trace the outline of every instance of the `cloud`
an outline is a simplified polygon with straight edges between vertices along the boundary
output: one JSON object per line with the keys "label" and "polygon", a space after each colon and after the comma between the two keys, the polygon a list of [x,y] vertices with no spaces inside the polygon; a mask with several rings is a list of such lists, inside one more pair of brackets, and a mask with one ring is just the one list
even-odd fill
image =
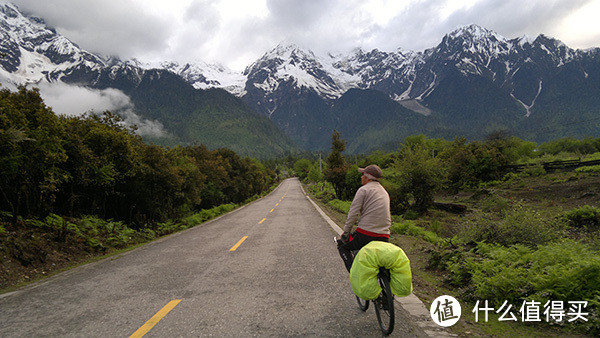
{"label": "cloud", "polygon": [[42,82],[36,85],[40,90],[41,95],[47,105],[53,108],[54,112],[60,114],[70,116],[79,116],[90,111],[104,111],[106,110],[115,111],[132,108],[132,104],[128,96],[116,89],[93,90],[83,87],[69,85],[61,82],[53,83]]}
{"label": "cloud", "polygon": [[569,16],[579,8],[590,2],[592,0],[552,0],[525,2],[518,0],[484,0],[478,2],[470,8],[457,11],[448,18],[449,24],[459,24],[476,23],[487,28],[492,29],[509,38],[518,37],[525,34],[533,36],[536,36],[542,33],[561,39],[561,32],[556,30],[564,19]]}
{"label": "cloud", "polygon": [[534,37],[542,33],[557,38],[574,48],[586,48],[600,45],[597,39],[600,32],[595,16],[600,0],[335,0],[175,0],[171,1],[149,0],[89,0],[83,1],[61,0],[14,0],[19,7],[45,19],[60,32],[85,49],[106,55],[116,54],[123,59],[135,57],[145,61],[172,61],[187,62],[200,60],[211,63],[221,63],[237,70],[243,69],[281,41],[286,40],[318,53],[345,51],[358,47],[391,51],[399,48],[418,51],[436,46],[444,36],[458,26],[474,23],[494,31],[508,38],[519,37],[526,34]]}
{"label": "cloud", "polygon": [[104,55],[117,55],[123,58],[129,58],[140,53],[159,52],[167,48],[167,40],[173,31],[172,23],[168,17],[162,17],[149,12],[143,5],[131,0],[74,1],[66,0],[41,1],[37,0],[14,0],[15,4],[23,11],[43,18],[49,26],[56,28],[58,32],[62,34],[81,47],[86,50]]}
{"label": "cloud", "polygon": [[123,118],[126,125],[134,125],[137,127],[136,132],[138,135],[143,136],[162,137],[168,134],[164,128],[163,124],[156,120],[152,120],[144,119],[138,115],[132,110],[128,109],[129,110],[122,111],[119,115]]}
{"label": "cloud", "polygon": [[287,39],[318,52],[330,51],[332,49],[347,49],[359,46],[377,30],[378,26],[371,14],[361,3],[365,2],[353,0],[343,1],[342,0],[325,2],[317,1],[300,1],[296,0],[280,1],[271,0],[268,5],[271,11],[271,26],[282,31]]}
{"label": "cloud", "polygon": [[445,1],[446,6],[441,6],[439,0],[426,0],[413,2],[391,20],[389,24],[383,28],[373,42],[377,45],[397,46],[406,49],[419,51],[435,46],[441,41],[443,36],[459,26],[474,23],[492,30],[509,39],[527,35],[534,37],[543,33],[561,40],[567,43],[563,32],[559,29],[563,20],[580,8],[594,0],[555,0],[533,1],[509,0],[480,0],[467,2],[457,5],[452,5],[452,1]]}
{"label": "cloud", "polygon": [[40,90],[40,94],[44,100],[45,104],[50,107],[55,113],[68,116],[80,116],[90,112],[99,113],[106,111],[110,111],[119,115],[123,118],[125,125],[137,125],[136,133],[142,136],[154,136],[159,137],[167,134],[161,122],[148,120],[141,117],[134,112],[134,107],[129,97],[119,90],[110,88],[101,90],[96,90],[78,86],[69,85],[61,82],[53,83],[42,82],[36,85]]}
{"label": "cloud", "polygon": [[214,49],[214,42],[217,38],[220,38],[219,33],[221,29],[222,21],[218,9],[214,4],[215,1],[193,1],[182,13],[182,19],[170,40],[169,49],[165,51],[175,60],[182,61],[192,61],[199,58],[192,55],[206,55],[206,51],[210,51]]}

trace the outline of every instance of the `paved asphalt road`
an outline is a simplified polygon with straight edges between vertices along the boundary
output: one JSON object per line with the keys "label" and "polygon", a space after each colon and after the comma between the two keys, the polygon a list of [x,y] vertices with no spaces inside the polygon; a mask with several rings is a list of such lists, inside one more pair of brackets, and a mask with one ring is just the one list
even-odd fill
{"label": "paved asphalt road", "polygon": [[[146,337],[185,337],[208,336],[242,337],[251,336],[337,336],[352,337],[381,336],[373,307],[364,313],[359,310],[349,284],[349,278],[332,240],[334,232],[305,197],[297,179],[288,179],[268,196],[213,221],[154,242],[127,253],[77,268],[9,294],[0,295],[0,337],[129,337],[154,316],[164,316],[147,332]],[[397,313],[394,336],[412,336],[409,326]],[[235,251],[230,251],[244,236],[248,236]],[[173,310],[162,310],[169,303]]]}

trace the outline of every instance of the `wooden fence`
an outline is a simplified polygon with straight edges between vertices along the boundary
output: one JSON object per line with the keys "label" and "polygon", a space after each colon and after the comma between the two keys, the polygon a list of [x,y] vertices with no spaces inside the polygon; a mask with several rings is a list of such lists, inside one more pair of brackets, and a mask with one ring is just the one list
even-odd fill
{"label": "wooden fence", "polygon": [[[600,165],[600,160],[581,161],[581,159],[576,160],[569,160],[561,161],[543,162],[542,164],[543,168],[548,172],[560,170],[573,170],[579,167],[596,165]],[[533,167],[538,164],[519,164],[517,165],[507,165],[506,168],[508,171],[519,172],[523,171],[529,167]]]}

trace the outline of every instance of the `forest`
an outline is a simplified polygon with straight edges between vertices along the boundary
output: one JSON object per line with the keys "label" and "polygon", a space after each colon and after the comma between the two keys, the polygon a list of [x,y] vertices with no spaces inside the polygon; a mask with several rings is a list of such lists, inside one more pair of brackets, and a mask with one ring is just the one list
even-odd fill
{"label": "forest", "polygon": [[83,257],[142,242],[195,225],[205,220],[232,209],[237,205],[267,192],[276,182],[277,174],[255,159],[242,158],[229,149],[210,150],[202,145],[166,148],[144,143],[135,133],[135,128],[125,126],[117,115],[107,112],[76,117],[58,116],[44,103],[37,89],[20,88],[18,92],[0,89],[0,289],[12,283],[33,278],[26,273],[38,266],[41,274],[49,263],[56,265],[66,264],[78,255]]}

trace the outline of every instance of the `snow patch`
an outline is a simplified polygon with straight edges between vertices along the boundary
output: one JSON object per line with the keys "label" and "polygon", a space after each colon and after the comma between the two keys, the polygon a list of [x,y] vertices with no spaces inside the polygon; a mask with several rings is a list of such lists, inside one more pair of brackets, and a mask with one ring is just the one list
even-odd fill
{"label": "snow patch", "polygon": [[427,116],[431,115],[432,111],[432,110],[425,106],[421,104],[419,100],[406,100],[402,101],[399,101],[400,104],[406,108],[417,113]]}
{"label": "snow patch", "polygon": [[526,45],[532,45],[535,40],[535,38],[533,38],[527,35],[524,35],[518,39],[518,44],[522,47],[524,47]]}
{"label": "snow patch", "polygon": [[532,101],[530,105],[528,105],[523,102],[519,99],[515,97],[513,93],[510,94],[511,96],[512,97],[520,103],[526,110],[527,111],[525,116],[528,117],[531,115],[531,110],[540,94],[542,89],[542,81],[540,80],[539,82],[538,91],[536,95]]}

